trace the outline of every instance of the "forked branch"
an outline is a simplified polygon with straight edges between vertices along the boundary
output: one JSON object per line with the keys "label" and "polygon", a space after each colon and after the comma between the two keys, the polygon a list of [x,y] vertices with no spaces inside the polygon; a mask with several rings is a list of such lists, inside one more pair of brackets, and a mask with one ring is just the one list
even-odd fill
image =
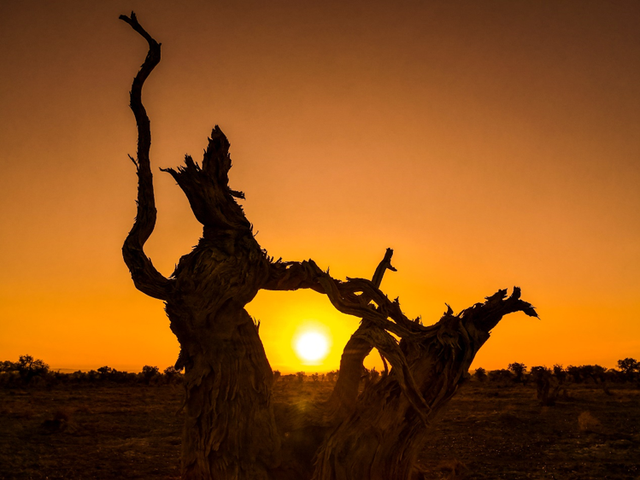
{"label": "forked branch", "polygon": [[[371,327],[370,322],[363,318],[359,327],[346,344],[341,357],[339,375],[328,404],[333,423],[337,423],[352,412],[358,395],[359,385],[364,369],[364,361],[373,348],[374,343],[367,336],[367,332]],[[397,271],[391,264],[391,259],[393,252],[392,248],[387,248],[385,255],[376,269],[371,282],[374,287],[379,288],[386,270]],[[385,356],[380,352],[381,357],[386,366]],[[386,340],[381,339],[380,343]]]}

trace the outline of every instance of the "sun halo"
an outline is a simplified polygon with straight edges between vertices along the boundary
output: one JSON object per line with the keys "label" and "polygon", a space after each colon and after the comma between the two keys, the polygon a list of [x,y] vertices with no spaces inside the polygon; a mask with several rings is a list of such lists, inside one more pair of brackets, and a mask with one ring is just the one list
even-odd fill
{"label": "sun halo", "polygon": [[319,329],[306,329],[295,335],[293,344],[296,354],[303,363],[309,365],[315,365],[320,364],[329,353],[330,342],[327,334]]}

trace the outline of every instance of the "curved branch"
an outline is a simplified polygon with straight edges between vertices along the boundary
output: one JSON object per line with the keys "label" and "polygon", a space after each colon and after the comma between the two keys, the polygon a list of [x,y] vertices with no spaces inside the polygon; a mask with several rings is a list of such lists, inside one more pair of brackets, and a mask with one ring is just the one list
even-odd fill
{"label": "curved branch", "polygon": [[[515,287],[512,295],[506,299],[506,290],[502,290],[455,316],[450,309],[435,325],[425,326],[419,322],[408,319],[402,312],[398,301],[391,301],[379,289],[380,273],[390,266],[390,256],[389,251],[375,272],[373,281],[350,278],[343,282],[334,279],[311,261],[298,263],[292,262],[273,264],[268,288],[274,289],[293,290],[300,288],[311,288],[326,295],[336,309],[342,313],[362,318],[361,325],[347,345],[342,358],[350,358],[350,370],[358,371],[360,357],[375,347],[387,358],[393,368],[387,379],[398,387],[423,423],[430,414],[430,409],[452,395],[463,373],[469,366],[480,346],[488,339],[490,330],[507,314],[521,311],[530,316],[537,316],[534,307],[520,299],[520,289]],[[356,402],[357,391],[352,388],[359,380],[358,375],[349,375],[349,380],[340,389],[336,388],[327,406],[333,422],[339,422],[352,412]],[[447,377],[450,381],[444,382],[441,390],[435,397],[425,398],[417,376],[422,377],[429,369],[424,366],[439,364],[446,370],[451,370]],[[401,338],[400,345],[391,334]],[[345,364],[341,362],[341,378]]]}
{"label": "curved branch", "polygon": [[323,273],[313,260],[298,262],[294,261],[284,262],[280,260],[271,262],[269,266],[269,277],[262,286],[262,289],[269,290],[280,290],[291,291],[301,289],[311,289],[319,293],[325,294],[325,290],[318,282],[317,278],[319,273]]}
{"label": "curved branch", "polygon": [[[341,357],[339,375],[328,403],[328,408],[332,411],[333,421],[337,422],[350,414],[357,399],[359,386],[364,370],[364,361],[371,351],[376,343],[370,336],[378,333],[384,344],[388,346],[385,350],[393,349],[394,340],[384,331],[373,331],[369,321],[363,319],[359,327],[346,344]],[[379,288],[383,277],[386,270],[397,271],[391,264],[391,259],[393,252],[392,248],[387,248],[385,255],[377,267],[371,281],[373,287]],[[381,356],[384,362],[383,351],[379,350]],[[381,345],[381,342],[376,342]]]}
{"label": "curved branch", "polygon": [[154,229],[157,215],[155,203],[149,152],[151,143],[150,122],[142,102],[142,88],[146,79],[161,59],[160,44],[151,37],[138,22],[135,13],[132,12],[130,18],[122,14],[119,18],[127,23],[137,32],[146,39],[149,45],[149,50],[144,62],[133,81],[130,97],[130,107],[134,114],[136,120],[138,135],[137,160],[132,159],[137,169],[138,180],[137,215],[134,224],[125,241],[122,249],[124,261],[129,269],[136,288],[148,295],[159,299],[166,300],[168,296],[168,288],[169,280],[157,271],[150,260],[145,254],[143,248]]}

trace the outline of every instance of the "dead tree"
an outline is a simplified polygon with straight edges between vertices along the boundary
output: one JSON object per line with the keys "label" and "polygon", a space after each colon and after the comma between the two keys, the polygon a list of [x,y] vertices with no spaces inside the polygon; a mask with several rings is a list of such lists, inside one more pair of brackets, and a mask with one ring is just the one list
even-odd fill
{"label": "dead tree", "polygon": [[[478,350],[489,337],[489,332],[505,314],[521,311],[531,316],[537,316],[533,306],[521,300],[518,287],[508,298],[505,289],[456,315],[450,309],[431,327],[405,317],[397,300],[391,301],[378,289],[385,270],[391,268],[391,250],[387,251],[372,280],[358,279],[336,280],[310,260],[301,262],[274,261],[256,242],[250,224],[236,200],[245,195],[228,187],[228,172],[231,167],[228,140],[217,125],[213,130],[200,166],[188,154],[182,167],[163,170],[171,174],[187,197],[194,215],[203,226],[202,238],[190,253],[182,257],[169,279],[157,271],[143,249],[155,226],[156,212],[149,154],[151,140],[149,119],[142,103],[142,86],[160,59],[160,45],[144,30],[133,14],[119,17],[149,42],[149,52],[131,88],[130,105],[137,123],[138,145],[135,162],[138,178],[137,217],[123,245],[123,256],[135,285],[141,292],[165,302],[171,328],[182,346],[175,368],[185,369],[185,422],[182,447],[182,476],[186,479],[332,479],[369,480],[410,479],[431,420],[456,391]],[[343,352],[340,374],[330,401],[294,420],[295,431],[284,434],[271,401],[273,374],[253,320],[244,308],[261,289],[294,290],[307,288],[327,296],[338,311],[363,319]],[[374,347],[391,367],[389,373],[357,395],[363,361]]]}

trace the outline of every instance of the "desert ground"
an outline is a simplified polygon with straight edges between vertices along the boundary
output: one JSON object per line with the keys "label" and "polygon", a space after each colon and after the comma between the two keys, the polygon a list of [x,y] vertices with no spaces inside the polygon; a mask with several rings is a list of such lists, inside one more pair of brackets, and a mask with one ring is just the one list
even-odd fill
{"label": "desert ground", "polygon": [[[611,384],[607,390],[596,384],[570,384],[553,406],[541,406],[534,383],[493,382],[470,379],[460,390],[433,426],[421,460],[425,479],[640,479],[640,388],[635,384]],[[182,418],[181,413],[182,387],[179,383],[121,385],[114,383],[86,384],[0,388],[0,479],[178,479],[179,473]],[[329,395],[332,382],[314,380],[308,375],[304,381],[282,378],[275,383],[274,406],[301,405]]]}

